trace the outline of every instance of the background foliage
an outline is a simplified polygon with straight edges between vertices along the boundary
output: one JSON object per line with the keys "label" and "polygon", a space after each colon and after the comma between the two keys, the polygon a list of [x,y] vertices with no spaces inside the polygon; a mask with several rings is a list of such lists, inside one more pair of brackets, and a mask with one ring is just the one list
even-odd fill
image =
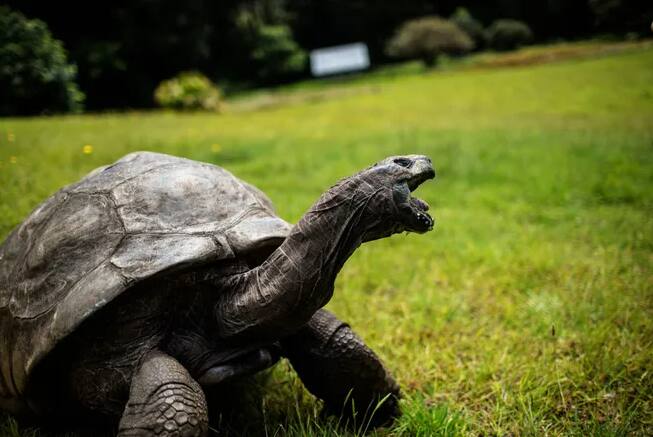
{"label": "background foliage", "polygon": [[[160,82],[183,71],[201,71],[214,81],[236,87],[285,82],[295,78],[300,71],[299,53],[321,47],[357,41],[366,42],[369,46],[373,63],[377,65],[389,61],[384,49],[388,40],[399,25],[407,20],[427,15],[451,16],[458,7],[463,6],[485,27],[497,19],[508,18],[524,21],[533,31],[536,42],[567,38],[577,38],[605,32],[650,34],[650,22],[653,16],[653,5],[649,2],[629,0],[408,0],[383,2],[368,0],[259,0],[237,1],[186,0],[81,1],[57,2],[35,0],[2,0],[29,17],[45,20],[56,39],[62,40],[79,72],[79,85],[87,97],[88,109],[144,107],[153,105],[152,93]],[[241,25],[253,18],[257,26],[285,26],[283,31],[277,30],[268,52],[249,37],[251,29]],[[277,66],[262,74],[253,58],[275,57],[285,52]],[[262,45],[269,44],[270,38],[260,38]]]}
{"label": "background foliage", "polygon": [[486,39],[485,32],[483,25],[480,21],[473,17],[467,9],[463,7],[458,7],[449,19],[466,33],[474,42],[474,49],[479,50],[485,48]]}
{"label": "background foliage", "polygon": [[474,49],[474,43],[470,36],[452,21],[436,16],[429,16],[407,21],[401,25],[395,34],[388,43],[387,51],[390,56],[402,58],[417,58],[422,60],[426,66],[433,66],[441,54],[462,54]]}
{"label": "background foliage", "polygon": [[489,46],[496,50],[513,50],[526,44],[532,41],[533,37],[533,33],[527,25],[517,20],[501,19],[492,23],[486,31],[486,39]]}
{"label": "background foliage", "polygon": [[222,97],[219,90],[210,80],[200,73],[194,72],[184,72],[173,78],[161,82],[155,91],[155,101],[162,107],[173,109],[183,109],[188,110],[199,109],[211,111],[219,111]]}
{"label": "background foliage", "polygon": [[28,20],[22,14],[0,6],[0,115],[12,115],[29,114],[37,112],[75,112],[81,110],[84,97],[76,85],[75,80],[77,71],[75,66],[68,63],[67,54],[60,41],[53,38],[46,25],[40,20]]}

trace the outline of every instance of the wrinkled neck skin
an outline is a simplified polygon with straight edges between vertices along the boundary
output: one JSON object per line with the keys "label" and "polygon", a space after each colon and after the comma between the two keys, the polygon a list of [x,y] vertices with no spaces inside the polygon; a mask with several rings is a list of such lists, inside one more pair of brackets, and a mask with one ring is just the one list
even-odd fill
{"label": "wrinkled neck skin", "polygon": [[222,338],[275,339],[294,332],[306,323],[316,311],[325,305],[332,296],[336,277],[345,262],[362,242],[392,234],[392,230],[371,236],[369,230],[379,226],[381,214],[367,214],[379,206],[380,191],[366,183],[363,178],[355,176],[344,180],[322,195],[318,201],[300,220],[283,243],[259,266],[243,274],[218,279],[220,288],[224,290],[216,307],[216,314]]}

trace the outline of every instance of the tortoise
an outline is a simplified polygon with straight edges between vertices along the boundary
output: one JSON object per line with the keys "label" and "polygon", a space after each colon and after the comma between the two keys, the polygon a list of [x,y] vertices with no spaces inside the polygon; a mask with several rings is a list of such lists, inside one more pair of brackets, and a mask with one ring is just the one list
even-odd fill
{"label": "tortoise", "polygon": [[269,368],[282,357],[287,358],[308,390],[323,401],[329,411],[346,411],[350,403],[360,411],[375,407],[374,424],[386,424],[399,414],[400,388],[376,354],[345,323],[323,308],[333,295],[335,277],[354,250],[363,243],[404,231],[425,233],[434,227],[426,202],[410,196],[413,189],[435,175],[430,158],[419,155],[389,157],[329,188],[293,227],[275,214],[271,200],[260,190],[215,165],[153,152],[136,152],[97,170],[46,199],[9,235],[0,248],[0,408],[16,415],[65,421],[85,417],[104,417],[116,424],[118,435],[206,435],[209,429],[206,396],[229,381]]}

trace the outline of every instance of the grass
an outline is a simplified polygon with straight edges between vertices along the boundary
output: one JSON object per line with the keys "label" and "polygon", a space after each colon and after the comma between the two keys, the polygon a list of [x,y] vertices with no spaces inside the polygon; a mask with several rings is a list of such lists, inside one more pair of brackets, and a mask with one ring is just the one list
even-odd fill
{"label": "grass", "polygon": [[[0,119],[0,236],[5,236],[40,200],[95,168],[134,150],[154,150],[217,163],[268,192],[282,217],[295,222],[320,194],[336,180],[390,154],[424,153],[433,157],[439,180],[421,187],[418,194],[430,203],[438,224],[434,232],[424,235],[400,235],[359,248],[339,276],[336,293],[329,307],[345,320],[381,355],[404,389],[403,417],[391,428],[374,431],[379,435],[589,435],[612,436],[653,434],[653,68],[653,50],[649,46],[623,53],[607,53],[599,57],[503,69],[472,69],[372,78],[374,92],[346,93],[319,100],[295,100],[276,107],[229,112],[222,115],[154,112],[22,119]],[[334,419],[320,419],[318,406],[284,363],[273,370],[261,399],[261,428],[269,435],[324,435],[364,433],[364,424],[349,432]],[[0,426],[0,434],[31,436],[7,417]],[[325,92],[338,84],[323,83]]]}
{"label": "grass", "polygon": [[[378,84],[386,84],[394,79],[404,80],[409,76],[421,76],[427,71],[420,60],[381,66],[369,71],[343,76],[328,77],[307,81],[302,81],[272,89],[252,90],[238,93],[229,97],[228,111],[237,112],[273,108],[278,106],[306,102],[313,102],[346,96],[379,92]],[[627,41],[618,41],[589,40],[577,42],[562,42],[546,45],[529,46],[508,52],[481,52],[462,57],[443,57],[438,61],[438,72],[448,72],[475,69],[491,69],[557,62],[570,59],[581,59],[640,50],[653,47],[653,40]]]}

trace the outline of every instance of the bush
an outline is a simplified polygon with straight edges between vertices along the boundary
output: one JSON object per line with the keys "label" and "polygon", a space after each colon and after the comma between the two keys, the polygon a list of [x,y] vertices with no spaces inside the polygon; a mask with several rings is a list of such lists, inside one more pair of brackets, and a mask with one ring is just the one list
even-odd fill
{"label": "bush", "polygon": [[263,25],[257,29],[254,41],[254,48],[252,52],[252,58],[257,66],[257,73],[260,78],[265,80],[297,74],[302,72],[306,65],[307,55],[293,39],[291,31],[288,26],[282,25]]}
{"label": "bush", "polygon": [[481,22],[473,17],[465,7],[458,7],[449,19],[466,33],[474,41],[475,49],[482,49],[486,44],[486,38],[484,28]]}
{"label": "bush", "polygon": [[434,66],[440,54],[461,54],[474,49],[474,43],[468,35],[452,22],[437,16],[429,16],[408,21],[401,25],[389,42],[386,48],[388,55],[395,57],[418,58],[422,60],[426,66]]}
{"label": "bush", "polygon": [[520,21],[507,19],[501,19],[492,23],[487,32],[487,39],[489,44],[493,49],[502,51],[509,50],[513,50],[532,41],[533,36],[532,32],[528,25]]}
{"label": "bush", "polygon": [[157,104],[166,108],[188,110],[198,110],[219,111],[221,107],[222,97],[219,90],[207,77],[200,73],[196,72],[183,72],[174,78],[163,81],[159,84],[155,91],[154,98]]}
{"label": "bush", "polygon": [[67,63],[67,54],[61,42],[53,38],[45,23],[39,20],[29,20],[22,14],[0,6],[0,115],[23,115],[56,112],[81,111],[84,96],[77,87],[75,80],[77,71],[75,66]]}

